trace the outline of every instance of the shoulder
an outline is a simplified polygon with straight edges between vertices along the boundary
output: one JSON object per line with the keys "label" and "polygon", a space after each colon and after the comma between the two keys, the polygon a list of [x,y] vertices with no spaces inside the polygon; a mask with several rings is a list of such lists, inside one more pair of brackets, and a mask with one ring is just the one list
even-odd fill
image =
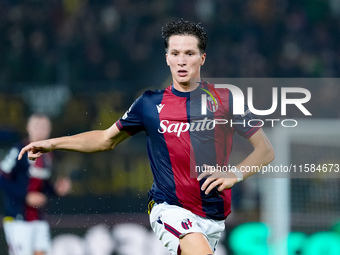
{"label": "shoulder", "polygon": [[153,103],[160,103],[164,95],[168,89],[167,87],[166,89],[154,90],[147,90],[140,96],[139,101],[143,101],[144,103],[148,102]]}
{"label": "shoulder", "polygon": [[162,89],[160,90],[146,90],[143,94],[142,96],[151,97],[161,95],[163,95],[166,90],[167,89]]}
{"label": "shoulder", "polygon": [[146,90],[135,100],[128,110],[127,113],[131,112],[142,113],[142,112],[144,108],[148,108],[150,105],[151,104],[156,104],[160,101],[165,90]]}

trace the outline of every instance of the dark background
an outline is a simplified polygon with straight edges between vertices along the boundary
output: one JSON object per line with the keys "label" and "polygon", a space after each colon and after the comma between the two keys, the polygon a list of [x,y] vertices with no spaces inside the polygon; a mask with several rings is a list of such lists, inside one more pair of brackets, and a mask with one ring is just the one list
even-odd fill
{"label": "dark background", "polygon": [[[53,136],[70,135],[88,130],[108,128],[123,114],[129,106],[144,90],[164,88],[170,84],[170,72],[165,63],[163,42],[161,38],[161,27],[170,19],[181,18],[202,23],[208,34],[207,60],[202,70],[202,77],[214,77],[253,78],[258,77],[307,78],[339,77],[340,71],[340,6],[336,0],[245,0],[180,1],[152,0],[87,0],[82,1],[54,0],[0,0],[0,154],[2,158],[12,144],[25,136],[25,124],[27,116],[35,110],[44,110],[51,116],[54,125]],[[82,234],[88,226],[103,222],[111,226],[118,222],[132,221],[148,226],[146,210],[147,192],[153,182],[145,147],[145,138],[141,133],[121,144],[116,151],[87,155],[72,153],[55,152],[55,173],[71,177],[73,181],[73,193],[66,199],[51,199],[47,213],[52,225],[52,235],[67,232]],[[339,96],[339,84],[327,84],[323,87],[310,85],[308,88],[315,96],[309,106],[315,118],[340,118]],[[234,189],[234,219],[226,222],[230,229],[242,222],[259,220],[259,195],[248,191],[242,184]],[[235,162],[251,150],[246,141],[236,138],[233,155]],[[3,236],[0,237],[0,247],[5,247]],[[0,202],[0,215],[3,209]],[[59,218],[63,219],[57,224]]]}

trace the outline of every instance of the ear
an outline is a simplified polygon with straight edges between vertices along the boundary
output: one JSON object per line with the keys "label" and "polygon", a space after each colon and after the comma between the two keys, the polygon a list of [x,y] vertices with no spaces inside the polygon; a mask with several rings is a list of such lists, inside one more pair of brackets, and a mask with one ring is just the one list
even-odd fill
{"label": "ear", "polygon": [[206,53],[202,53],[204,54],[201,54],[201,61],[200,65],[203,66],[205,62],[206,57]]}
{"label": "ear", "polygon": [[166,62],[169,67],[170,65],[168,59],[168,54],[165,54],[166,58]]}

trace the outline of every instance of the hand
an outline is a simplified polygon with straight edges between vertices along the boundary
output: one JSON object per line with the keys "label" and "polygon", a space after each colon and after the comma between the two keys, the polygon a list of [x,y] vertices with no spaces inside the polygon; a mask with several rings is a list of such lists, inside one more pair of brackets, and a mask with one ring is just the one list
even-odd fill
{"label": "hand", "polygon": [[217,171],[215,167],[206,165],[204,165],[206,172],[203,173],[198,176],[197,180],[199,181],[206,177],[207,176],[209,176],[204,182],[201,187],[202,192],[203,191],[205,190],[205,194],[210,194],[211,190],[218,186],[218,191],[221,192],[225,189],[229,189],[230,188],[236,183],[237,183],[237,177],[234,173],[230,172],[225,172]]}
{"label": "hand", "polygon": [[26,196],[26,204],[31,207],[37,208],[41,208],[45,206],[47,202],[47,196],[40,192],[32,191],[33,192],[29,192]]}
{"label": "hand", "polygon": [[53,149],[51,142],[48,140],[42,140],[44,141],[33,142],[22,148],[18,156],[18,160],[21,160],[23,156],[27,151],[28,154],[28,158],[31,160],[35,160],[41,156],[45,153],[52,151]]}
{"label": "hand", "polygon": [[54,187],[56,192],[58,196],[62,197],[65,196],[70,193],[72,186],[71,180],[68,178],[58,178],[56,182],[55,183]]}

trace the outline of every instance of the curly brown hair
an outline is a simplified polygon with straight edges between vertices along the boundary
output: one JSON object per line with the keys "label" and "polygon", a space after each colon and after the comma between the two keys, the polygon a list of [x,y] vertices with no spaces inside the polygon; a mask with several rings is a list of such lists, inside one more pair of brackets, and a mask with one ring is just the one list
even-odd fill
{"label": "curly brown hair", "polygon": [[198,40],[198,47],[200,51],[200,53],[204,53],[206,48],[208,38],[206,32],[205,32],[203,27],[198,23],[190,22],[183,19],[178,19],[180,20],[171,21],[167,23],[166,23],[164,27],[162,27],[162,37],[164,40],[165,49],[167,52],[168,46],[169,38],[174,35],[190,35],[195,36]]}

